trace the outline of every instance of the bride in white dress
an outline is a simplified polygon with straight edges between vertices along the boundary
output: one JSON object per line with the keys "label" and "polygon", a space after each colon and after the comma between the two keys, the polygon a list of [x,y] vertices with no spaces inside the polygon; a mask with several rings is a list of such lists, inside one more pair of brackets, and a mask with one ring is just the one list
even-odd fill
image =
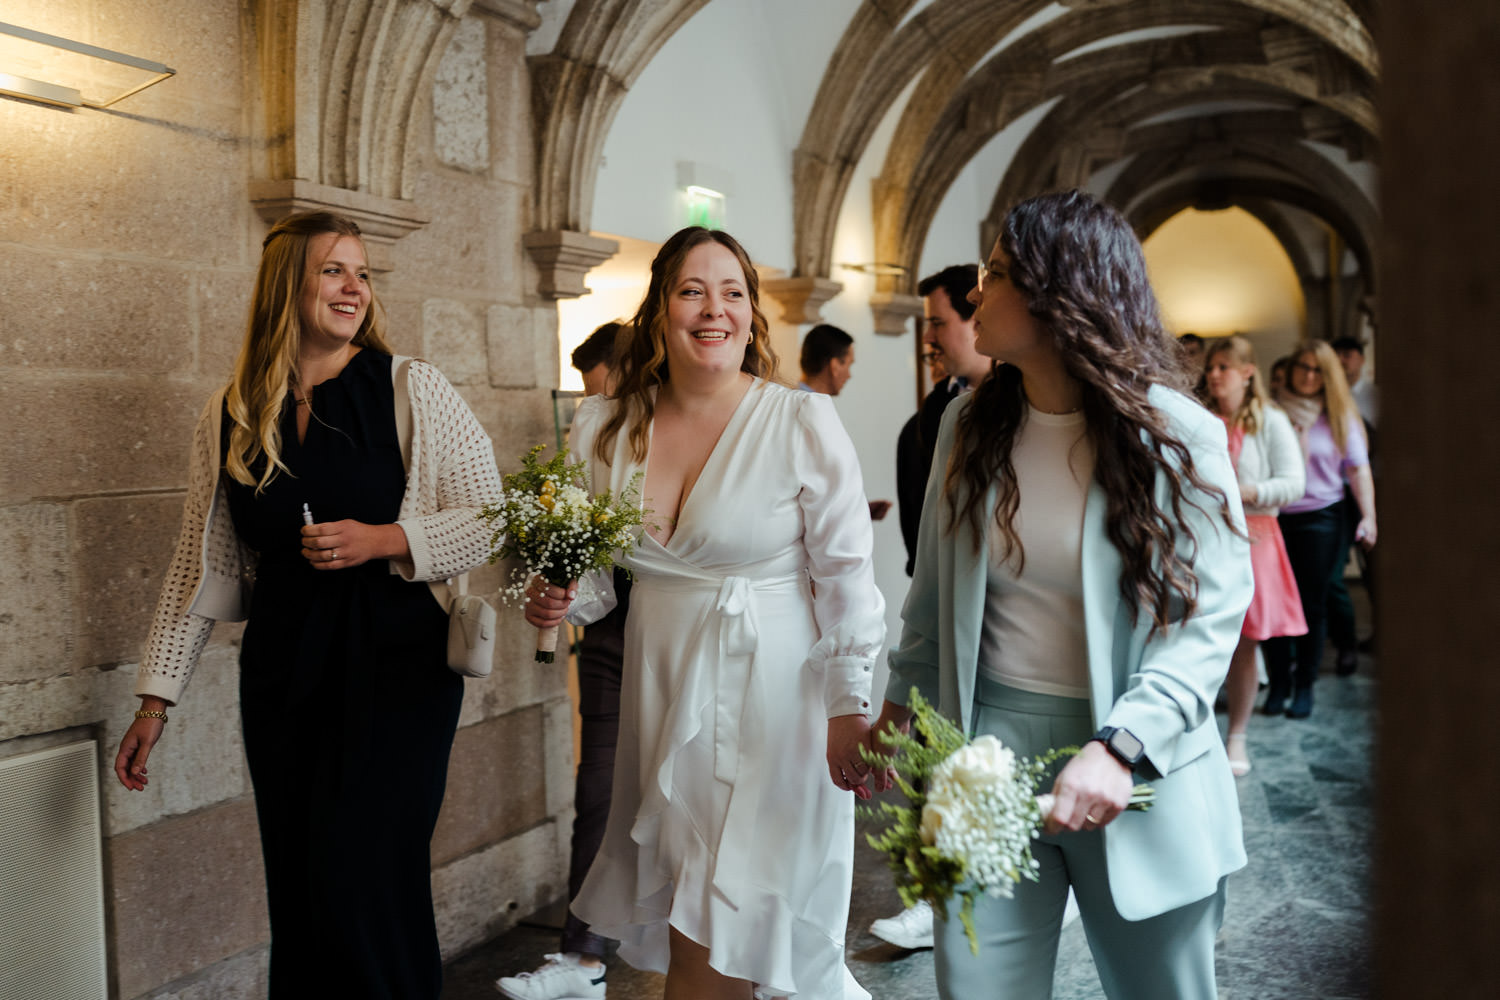
{"label": "bride in white dress", "polygon": [[[620,956],[638,968],[667,973],[666,1000],[792,996],[814,1000],[863,1000],[869,996],[846,970],[843,953],[852,874],[854,789],[868,797],[859,746],[868,737],[871,667],[884,639],[883,604],[871,567],[872,531],[857,458],[829,397],[779,386],[758,297],[758,278],[741,246],[725,233],[694,228],[675,234],[655,257],[649,290],[620,347],[617,395],[584,400],[570,432],[573,455],[589,461],[593,488],[620,490],[640,471],[651,527],[627,562],[635,578],[629,615],[613,803],[602,847],[573,909],[598,932],[620,940]],[[613,594],[593,594],[588,582],[567,590],[533,585],[526,618],[534,624],[594,621],[611,607]]]}

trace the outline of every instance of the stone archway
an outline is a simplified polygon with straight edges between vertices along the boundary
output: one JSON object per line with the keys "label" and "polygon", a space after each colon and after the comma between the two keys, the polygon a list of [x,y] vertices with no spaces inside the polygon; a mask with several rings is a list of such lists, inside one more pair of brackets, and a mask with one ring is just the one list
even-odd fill
{"label": "stone archway", "polygon": [[[1037,1],[1000,5],[975,0],[940,0],[909,17],[911,1],[863,6],[847,28],[825,75],[794,159],[796,274],[825,277],[829,270],[833,229],[854,171],[870,137],[909,82],[923,76],[903,121],[896,157],[941,147],[953,136],[940,134],[936,122],[947,116],[977,125],[986,111],[954,97],[992,47],[1046,5]],[[1378,65],[1366,18],[1369,12],[1366,0],[1240,0],[1134,3],[1127,0],[1067,0],[1068,12],[1039,31],[1080,32],[1097,23],[1121,32],[1150,24],[1218,22],[1240,24],[1270,62],[1351,67],[1337,72],[1342,78],[1373,78]],[[909,192],[926,185],[904,186],[899,158],[877,184],[875,215],[887,228],[896,217],[928,214],[905,209]],[[1001,89],[1005,101],[1030,107],[1047,74],[1058,75],[1046,64],[1015,68]],[[929,198],[939,201],[952,180],[939,177]],[[944,150],[966,164],[975,150]]]}
{"label": "stone archway", "polygon": [[554,299],[585,294],[584,276],[617,251],[616,243],[589,235],[595,180],[605,139],[626,92],[667,39],[709,0],[580,0],[570,10],[556,46],[550,53],[529,58],[536,143],[534,218],[523,243],[541,272],[540,294]]}
{"label": "stone archway", "polygon": [[246,16],[254,38],[259,91],[257,109],[259,154],[250,199],[268,221],[295,209],[326,208],[354,217],[366,234],[374,269],[389,269],[389,244],[428,222],[410,199],[408,136],[417,97],[426,91],[451,34],[474,0],[353,0],[340,4],[257,0]]}

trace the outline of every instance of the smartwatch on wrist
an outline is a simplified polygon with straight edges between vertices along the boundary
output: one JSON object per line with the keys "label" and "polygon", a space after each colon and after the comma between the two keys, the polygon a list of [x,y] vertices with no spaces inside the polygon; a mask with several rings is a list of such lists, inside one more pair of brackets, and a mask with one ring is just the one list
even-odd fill
{"label": "smartwatch on wrist", "polygon": [[1101,742],[1112,755],[1133,772],[1145,755],[1145,747],[1141,740],[1128,730],[1120,727],[1103,726],[1091,740]]}

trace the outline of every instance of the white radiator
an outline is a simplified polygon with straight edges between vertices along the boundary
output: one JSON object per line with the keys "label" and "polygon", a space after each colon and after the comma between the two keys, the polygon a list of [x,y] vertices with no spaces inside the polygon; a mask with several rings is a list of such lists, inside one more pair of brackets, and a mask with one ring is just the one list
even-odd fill
{"label": "white radiator", "polygon": [[89,740],[0,760],[0,1000],[105,1000],[107,990],[96,741]]}

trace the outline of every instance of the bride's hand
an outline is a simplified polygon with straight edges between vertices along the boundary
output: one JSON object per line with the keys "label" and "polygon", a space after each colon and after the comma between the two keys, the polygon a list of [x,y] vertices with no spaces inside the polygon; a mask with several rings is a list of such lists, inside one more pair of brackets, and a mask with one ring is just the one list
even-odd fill
{"label": "bride's hand", "polygon": [[[884,737],[893,727],[903,733],[909,732],[912,713],[905,707],[886,700],[883,704],[881,714],[869,730],[867,737],[867,745],[872,754],[891,755],[893,747],[885,741]],[[896,771],[894,766],[882,769],[875,769],[871,775],[874,793],[879,794],[896,785]]]}
{"label": "bride's hand", "polygon": [[859,799],[868,799],[873,796],[869,787],[871,768],[864,760],[860,750],[868,744],[869,718],[862,713],[828,718],[827,761],[831,780],[837,788],[854,792]]}
{"label": "bride's hand", "polygon": [[538,576],[534,576],[525,591],[526,599],[524,614],[526,621],[537,628],[547,628],[557,626],[563,621],[577,592],[576,580],[565,588],[550,584]]}

